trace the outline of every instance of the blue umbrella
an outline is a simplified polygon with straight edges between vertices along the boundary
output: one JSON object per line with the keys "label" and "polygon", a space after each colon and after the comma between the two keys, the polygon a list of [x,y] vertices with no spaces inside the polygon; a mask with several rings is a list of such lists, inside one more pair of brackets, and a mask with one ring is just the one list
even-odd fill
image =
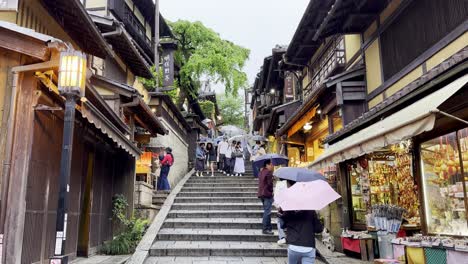
{"label": "blue umbrella", "polygon": [[273,175],[281,179],[290,180],[297,182],[306,182],[318,180],[322,180],[326,181],[326,178],[320,173],[316,171],[303,168],[287,167],[283,167],[274,171]]}
{"label": "blue umbrella", "polygon": [[282,165],[286,165],[288,164],[289,158],[286,156],[279,154],[267,154],[259,157],[254,160],[254,165],[258,167],[262,167],[263,166],[265,161],[267,160],[271,160],[273,165],[275,166]]}

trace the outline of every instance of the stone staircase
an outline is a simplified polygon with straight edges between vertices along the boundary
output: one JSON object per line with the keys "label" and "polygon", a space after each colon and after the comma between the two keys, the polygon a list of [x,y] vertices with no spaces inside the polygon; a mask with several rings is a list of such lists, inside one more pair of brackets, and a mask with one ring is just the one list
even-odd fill
{"label": "stone staircase", "polygon": [[[189,178],[177,196],[154,242],[149,251],[150,256],[145,263],[190,263],[187,259],[210,261],[234,260],[240,263],[245,260],[251,263],[286,263],[287,249],[276,244],[278,239],[277,235],[262,235],[262,206],[256,194],[257,190],[257,181],[250,172],[242,177],[227,177],[221,174],[217,173],[215,177],[198,177],[194,175]],[[273,223],[276,231],[276,222],[273,216]]]}

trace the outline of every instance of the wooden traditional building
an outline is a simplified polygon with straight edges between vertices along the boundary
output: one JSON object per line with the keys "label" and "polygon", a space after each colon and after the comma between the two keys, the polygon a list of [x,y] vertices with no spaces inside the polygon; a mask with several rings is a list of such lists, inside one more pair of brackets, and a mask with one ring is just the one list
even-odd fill
{"label": "wooden traditional building", "polygon": [[[355,190],[350,190],[355,181],[351,174],[354,170],[372,158],[382,154],[398,156],[391,151],[395,144],[401,147],[409,144],[407,157],[413,165],[408,171],[409,182],[414,184],[416,204],[421,204],[414,213],[421,218],[416,224],[426,234],[445,234],[468,235],[465,227],[454,230],[450,227],[453,222],[461,221],[467,216],[460,216],[449,208],[444,209],[449,215],[450,224],[437,216],[433,198],[451,204],[446,196],[440,198],[440,186],[431,182],[432,177],[437,174],[427,160],[433,157],[439,157],[443,161],[451,154],[439,155],[440,151],[459,146],[466,138],[465,131],[467,126],[468,110],[466,103],[467,83],[467,58],[468,28],[467,19],[468,6],[465,1],[450,1],[424,0],[420,1],[360,1],[360,5],[350,5],[346,0],[334,5],[323,20],[321,33],[324,37],[332,32],[340,34],[360,32],[361,40],[358,56],[365,62],[363,66],[366,72],[365,85],[365,112],[325,138],[324,142],[329,146],[324,152],[311,166],[317,169],[336,166],[343,192],[343,226],[361,230],[366,227],[363,216],[359,211],[369,212],[368,205],[358,206],[358,200],[364,198],[356,195]],[[458,181],[463,185],[466,170],[446,174],[447,180],[446,187]],[[447,140],[451,134],[455,135],[450,148]],[[463,164],[463,158],[452,160],[456,164]],[[467,197],[463,194],[462,200],[466,204]],[[385,159],[380,158],[380,162],[387,164]]]}
{"label": "wooden traditional building", "polygon": [[282,58],[288,48],[279,45],[272,49],[272,55],[265,58],[263,66],[258,74],[251,92],[252,96],[250,102],[250,106],[253,116],[253,133],[264,136],[269,139],[269,151],[274,152],[280,152],[285,153],[275,136],[276,130],[284,124],[288,120],[295,110],[300,104],[300,100],[296,92],[297,83],[291,72],[284,71],[281,66]]}
{"label": "wooden traditional building", "polygon": [[[41,1],[19,0],[17,5],[1,12],[0,31],[2,41],[0,45],[2,70],[0,90],[3,94],[0,106],[3,113],[1,131],[1,157],[3,172],[1,179],[1,213],[0,224],[2,240],[2,263],[46,263],[54,254],[56,212],[57,208],[60,160],[64,118],[63,109],[64,101],[57,90],[58,53],[65,49],[78,49],[88,53],[86,91],[76,110],[76,120],[72,158],[72,171],[69,188],[70,202],[68,212],[65,254],[71,258],[93,254],[106,241],[111,240],[114,234],[112,219],[112,197],[117,194],[123,194],[131,205],[127,213],[132,214],[135,177],[135,161],[141,153],[141,137],[167,133],[166,129],[147,104],[149,98],[135,81],[137,76],[148,76],[151,59],[142,56],[139,45],[129,35],[125,29],[120,28],[124,40],[111,47],[106,40],[112,44],[114,34],[108,37],[102,32],[118,23],[106,17],[90,17],[80,1]],[[94,23],[109,23],[98,29]]]}
{"label": "wooden traditional building", "polygon": [[323,138],[336,131],[356,118],[366,110],[365,99],[365,71],[362,65],[363,61],[359,57],[359,48],[361,41],[360,35],[356,34],[349,35],[335,34],[331,31],[326,35],[320,34],[323,30],[322,23],[325,14],[329,9],[333,1],[310,1],[308,6],[282,61],[282,67],[298,84],[297,91],[301,104],[276,132],[277,138],[282,138],[282,142],[293,165],[302,166],[316,159],[323,152],[324,146]]}
{"label": "wooden traditional building", "polygon": [[[465,217],[447,207],[451,223],[439,218],[435,197],[446,204],[460,204],[459,209],[465,212],[467,198],[464,194],[459,203],[450,200],[449,195],[440,197],[443,189],[432,181],[436,177],[448,178],[446,185],[464,184],[466,172],[452,171],[442,177],[431,161],[436,157],[444,159],[455,154],[447,154],[448,150],[464,145],[468,112],[466,102],[467,15],[468,6],[465,1],[441,1],[437,0],[405,1],[394,0],[382,1],[334,1],[318,1],[311,1],[285,55],[284,64],[290,65],[292,72],[302,66],[302,73],[296,75],[302,84],[303,103],[294,115],[276,134],[304,147],[294,150],[294,145],[288,142],[288,154],[298,153],[294,159],[323,172],[343,197],[325,213],[326,222],[335,237],[339,237],[342,228],[366,229],[365,215],[370,212],[370,205],[386,202],[399,205],[411,212],[407,217],[426,234],[468,235]],[[387,184],[374,187],[376,174],[384,166],[396,174],[385,176]],[[450,161],[461,168],[464,161],[463,155]],[[405,184],[389,182],[397,176],[406,178]],[[384,194],[390,189],[387,193],[393,192],[392,200]],[[466,153],[463,147],[454,153]],[[401,165],[403,160],[408,160],[410,165]],[[336,239],[337,245],[341,249],[340,239]],[[461,228],[452,228],[457,223]]]}
{"label": "wooden traditional building", "polygon": [[[84,4],[92,19],[100,31],[102,35],[115,51],[117,56],[113,59],[108,59],[93,58],[93,68],[98,76],[92,80],[99,83],[99,92],[109,105],[128,123],[135,135],[131,137],[144,153],[143,158],[137,161],[135,193],[135,205],[139,215],[152,219],[156,214],[158,210],[157,206],[153,204],[153,198],[156,187],[156,179],[158,175],[157,160],[162,149],[173,145],[163,145],[156,147],[150,144],[151,139],[158,135],[166,135],[170,129],[163,126],[155,114],[156,108],[151,109],[147,104],[151,102],[148,91],[156,87],[144,87],[137,77],[141,77],[149,79],[154,78],[150,69],[155,59],[155,49],[153,41],[155,32],[154,27],[155,8],[153,1],[129,1],[117,0],[109,1],[87,0]],[[160,14],[157,18],[160,20],[159,37],[166,41],[158,48],[158,53],[164,53],[166,47],[173,48],[173,44],[168,40],[173,36],[171,31]],[[162,62],[162,56],[160,56],[158,63]]]}

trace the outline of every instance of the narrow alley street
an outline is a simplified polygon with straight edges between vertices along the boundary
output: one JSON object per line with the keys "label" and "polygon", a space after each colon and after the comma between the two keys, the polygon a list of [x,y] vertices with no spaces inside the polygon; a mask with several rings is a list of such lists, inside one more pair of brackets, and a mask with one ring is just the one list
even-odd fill
{"label": "narrow alley street", "polygon": [[468,0],[459,0],[151,0],[0,0],[0,264],[457,264],[468,264]]}
{"label": "narrow alley street", "polygon": [[[145,263],[149,264],[160,263],[286,263],[286,248],[280,246],[275,242],[279,239],[277,235],[263,235],[261,227],[262,206],[257,196],[257,190],[258,182],[251,172],[242,177],[228,177],[218,172],[215,177],[197,177],[193,175],[185,184],[181,191],[177,196],[171,210],[150,251],[150,256]],[[276,221],[273,222],[276,228]]]}

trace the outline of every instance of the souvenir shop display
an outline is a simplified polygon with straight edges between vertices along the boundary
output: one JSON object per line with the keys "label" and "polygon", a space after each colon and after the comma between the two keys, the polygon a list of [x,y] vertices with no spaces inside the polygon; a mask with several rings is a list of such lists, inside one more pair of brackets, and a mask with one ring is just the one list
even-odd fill
{"label": "souvenir shop display", "polygon": [[457,238],[446,236],[425,236],[418,234],[413,236],[396,238],[392,240],[392,244],[403,245],[413,247],[434,247],[441,248],[458,251],[468,252],[468,238]]}
{"label": "souvenir shop display", "polygon": [[396,205],[405,210],[403,216],[408,222],[405,226],[420,227],[420,221],[419,210],[420,206],[418,196],[417,187],[414,182],[412,164],[411,141],[405,141],[384,151],[372,153],[350,163],[348,166],[352,199],[353,217],[354,224],[367,224],[368,220],[365,216],[372,213],[372,206],[377,204],[384,205]]}
{"label": "souvenir shop display", "polygon": [[467,198],[466,192],[468,179],[467,172],[463,175],[464,169],[468,169],[468,149],[467,145],[468,129],[460,130],[422,143],[420,149],[421,149],[423,188],[425,201],[427,226],[429,234],[437,234],[467,236],[468,230],[466,206]]}
{"label": "souvenir shop display", "polygon": [[385,231],[391,233],[395,233],[399,231],[403,218],[403,214],[407,211],[403,208],[398,206],[383,204],[377,204],[372,206],[372,213],[367,216],[368,221],[367,225],[375,227],[376,231]]}
{"label": "souvenir shop display", "polygon": [[348,238],[359,239],[363,239],[372,238],[372,236],[366,231],[353,231],[346,229],[342,229],[342,232],[341,237]]}

